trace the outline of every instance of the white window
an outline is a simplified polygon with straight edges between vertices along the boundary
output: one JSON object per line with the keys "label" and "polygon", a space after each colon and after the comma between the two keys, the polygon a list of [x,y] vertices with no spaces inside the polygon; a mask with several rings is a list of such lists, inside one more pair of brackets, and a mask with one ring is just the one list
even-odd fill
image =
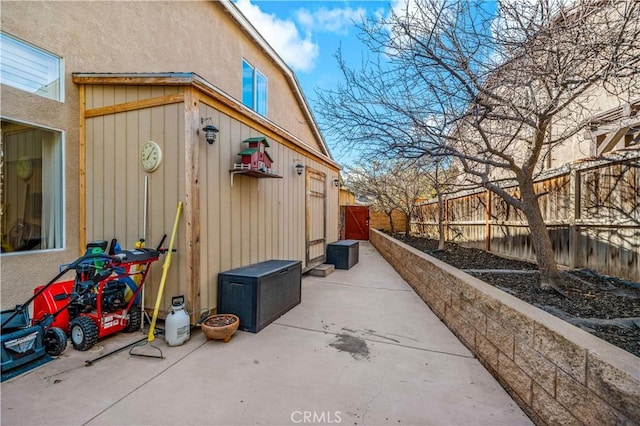
{"label": "white window", "polygon": [[264,116],[268,115],[267,114],[267,78],[260,71],[256,70],[255,73],[255,83],[256,91],[255,89],[256,97],[256,106],[255,108],[256,112]]}
{"label": "white window", "polygon": [[63,171],[62,136],[60,132],[1,119],[2,155],[3,160],[2,175],[3,186],[0,215],[2,234],[2,253],[63,248]]}
{"label": "white window", "polygon": [[243,104],[257,112],[259,114],[265,116],[267,115],[267,103],[268,95],[267,86],[268,84],[267,77],[245,60],[243,60],[242,69],[242,100]]}
{"label": "white window", "polygon": [[6,34],[0,33],[0,54],[2,59],[0,63],[0,83],[48,98],[59,101],[64,101],[63,96],[63,62],[61,58]]}

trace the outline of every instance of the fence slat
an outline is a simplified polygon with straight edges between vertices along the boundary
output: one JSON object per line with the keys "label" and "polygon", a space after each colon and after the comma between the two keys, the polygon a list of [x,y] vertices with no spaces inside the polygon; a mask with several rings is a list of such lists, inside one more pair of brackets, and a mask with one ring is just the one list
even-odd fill
{"label": "fence slat", "polygon": [[[607,162],[600,158],[591,162],[583,161],[572,164],[554,175],[549,173],[545,178],[536,182],[536,189],[541,195],[539,201],[552,241],[556,260],[559,264],[573,268],[588,268],[606,274],[640,282],[640,151]],[[479,190],[459,196],[450,196],[445,201],[445,240],[528,260],[535,260],[526,219],[523,214],[507,204],[501,197],[486,190]],[[418,206],[411,230],[437,239],[437,223],[438,213],[437,202],[433,200]],[[505,188],[511,193],[518,193],[517,186]]]}

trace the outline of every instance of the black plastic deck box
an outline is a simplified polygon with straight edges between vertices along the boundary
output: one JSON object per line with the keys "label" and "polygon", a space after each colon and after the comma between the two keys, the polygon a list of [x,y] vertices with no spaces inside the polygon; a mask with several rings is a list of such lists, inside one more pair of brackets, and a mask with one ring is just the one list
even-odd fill
{"label": "black plastic deck box", "polygon": [[218,313],[228,313],[236,315],[240,318],[239,329],[255,333],[259,331],[301,302],[301,261],[283,260],[271,260],[219,273],[218,278]]}
{"label": "black plastic deck box", "polygon": [[355,240],[341,240],[327,245],[326,263],[334,265],[336,269],[350,269],[358,263],[359,259],[359,241]]}

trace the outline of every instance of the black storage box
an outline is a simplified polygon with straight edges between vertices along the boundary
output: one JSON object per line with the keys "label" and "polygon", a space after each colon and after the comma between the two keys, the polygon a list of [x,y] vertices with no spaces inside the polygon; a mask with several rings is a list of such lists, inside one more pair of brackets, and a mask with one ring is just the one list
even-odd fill
{"label": "black storage box", "polygon": [[358,263],[359,259],[359,242],[356,240],[341,240],[327,245],[326,263],[335,265],[335,269],[350,269]]}
{"label": "black storage box", "polygon": [[236,315],[240,318],[239,330],[256,333],[301,302],[301,261],[281,260],[270,260],[219,273],[218,278],[218,313],[228,313]]}

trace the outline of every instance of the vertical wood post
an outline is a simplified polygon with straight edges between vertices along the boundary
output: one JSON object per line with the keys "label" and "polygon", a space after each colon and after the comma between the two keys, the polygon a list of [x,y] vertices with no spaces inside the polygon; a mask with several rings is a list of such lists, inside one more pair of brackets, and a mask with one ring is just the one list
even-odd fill
{"label": "vertical wood post", "polygon": [[450,240],[449,229],[449,200],[448,197],[445,201],[444,212],[445,235],[445,241],[449,241]]}
{"label": "vertical wood post", "polygon": [[83,255],[86,244],[86,120],[85,116],[86,104],[86,85],[80,85],[79,90],[79,153],[78,176],[78,189],[79,187],[78,202],[79,207],[78,216],[79,227],[78,252],[79,256]]}
{"label": "vertical wood post", "polygon": [[485,251],[491,251],[491,216],[492,212],[491,203],[492,203],[491,196],[491,191],[487,189],[486,192],[486,206],[485,211],[486,209],[485,221],[486,219],[485,228]]}
{"label": "vertical wood post", "polygon": [[199,214],[200,208],[199,185],[199,153],[200,149],[199,126],[199,98],[193,88],[186,88],[184,97],[185,118],[184,122],[185,130],[185,200],[184,207],[186,250],[186,266],[187,302],[190,306],[192,323],[196,321],[201,308],[200,291],[200,225]]}
{"label": "vertical wood post", "polygon": [[306,267],[309,266],[310,260],[310,250],[311,230],[311,212],[312,206],[311,202],[310,171],[306,165],[304,169],[305,175],[304,182],[305,204],[305,265],[302,266]]}
{"label": "vertical wood post", "polygon": [[576,223],[580,216],[580,205],[581,201],[580,186],[580,174],[573,164],[571,167],[570,171],[569,194],[569,245],[569,267],[574,268],[578,266],[579,262],[578,258],[579,248],[578,240],[579,234]]}

